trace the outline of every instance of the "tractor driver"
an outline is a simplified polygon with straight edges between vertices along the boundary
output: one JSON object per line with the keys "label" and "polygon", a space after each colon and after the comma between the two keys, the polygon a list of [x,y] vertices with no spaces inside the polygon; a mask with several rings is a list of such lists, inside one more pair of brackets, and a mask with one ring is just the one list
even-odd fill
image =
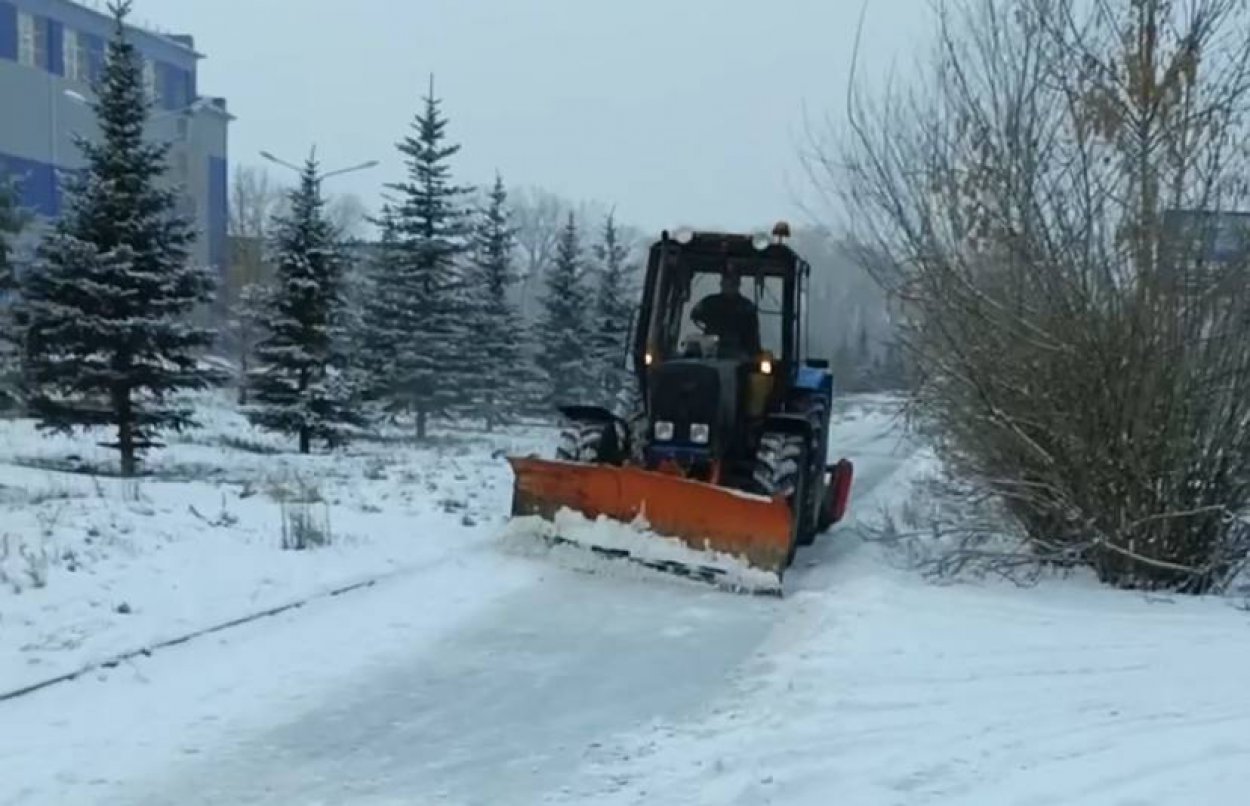
{"label": "tractor driver", "polygon": [[740,293],[741,279],[736,271],[728,270],[721,276],[721,291],[707,296],[698,302],[691,313],[691,318],[706,334],[719,336],[725,351],[731,354],[742,353],[752,357],[761,351],[758,314],[755,305]]}

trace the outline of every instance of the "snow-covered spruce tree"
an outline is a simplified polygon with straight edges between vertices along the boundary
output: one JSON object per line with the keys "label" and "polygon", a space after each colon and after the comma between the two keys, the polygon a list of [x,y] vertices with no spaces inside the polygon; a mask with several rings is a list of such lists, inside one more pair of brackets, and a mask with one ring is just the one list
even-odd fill
{"label": "snow-covered spruce tree", "polygon": [[344,260],[325,212],[315,155],[308,157],[297,187],[290,191],[288,210],[276,218],[274,229],[275,288],[271,293],[250,379],[252,405],[246,409],[250,420],[258,426],[297,436],[300,453],[310,453],[313,440],[321,440],[333,447],[346,442],[345,426],[361,424],[350,374],[346,370],[343,289]]}
{"label": "snow-covered spruce tree", "polygon": [[448,160],[459,151],[460,145],[445,143],[448,119],[441,113],[431,80],[430,90],[412,127],[414,131],[398,145],[409,171],[406,180],[386,186],[397,194],[392,203],[395,245],[384,251],[385,263],[375,277],[383,291],[369,311],[373,345],[391,359],[381,396],[391,412],[406,411],[414,415],[417,439],[425,439],[430,416],[463,412],[469,404],[471,365],[466,361],[473,342],[466,318],[469,306],[461,259],[467,250],[472,227],[471,212],[465,198],[472,188],[453,185]]}
{"label": "snow-covered spruce tree", "polygon": [[570,212],[557,245],[556,256],[548,273],[542,317],[536,330],[540,367],[547,377],[546,403],[548,407],[587,401],[590,395],[595,361],[588,320],[591,304],[591,295],[586,283],[583,252],[575,216]]}
{"label": "snow-covered spruce tree", "polygon": [[157,446],[156,436],[161,429],[180,429],[194,424],[191,410],[169,400],[178,391],[200,389],[224,380],[218,372],[203,368],[196,359],[213,341],[213,332],[194,326],[191,314],[198,304],[212,302],[213,278],[207,268],[193,264],[188,253],[194,236],[187,220],[175,214],[175,193],[156,184],[164,172],[168,144],[147,143],[143,136],[147,108],[139,53],[128,40],[125,21],[130,9],[130,0],[115,0],[108,5],[115,25],[94,108],[101,133],[98,141],[76,140],[87,164],[68,186],[68,207],[38,249],[36,259],[22,279],[18,313],[24,341],[24,378],[29,405],[41,428],[63,431],[96,426],[116,428],[116,440],[107,445],[119,450],[122,475],[134,475],[141,452]]}
{"label": "snow-covered spruce tree", "polygon": [[626,390],[631,380],[626,361],[631,315],[635,302],[632,290],[629,286],[628,247],[621,240],[614,216],[609,214],[605,220],[600,240],[595,249],[598,270],[594,318],[591,329],[593,341],[596,394],[601,397],[604,405],[612,406]]}
{"label": "snow-covered spruce tree", "polygon": [[13,264],[12,247],[9,239],[18,233],[22,227],[24,220],[20,213],[17,191],[14,181],[6,174],[0,173],[0,294],[8,293],[16,288],[16,270]]}
{"label": "snow-covered spruce tree", "polygon": [[371,255],[362,240],[349,235],[356,223],[344,225],[342,217],[346,208],[340,205],[336,208],[334,198],[326,197],[326,215],[334,241],[338,246],[342,267],[339,280],[340,306],[332,334],[337,353],[341,358],[341,369],[350,388],[353,405],[353,423],[366,428],[372,419],[364,404],[373,372],[364,349],[366,309],[371,293],[370,274],[369,274]]}
{"label": "snow-covered spruce tree", "polygon": [[237,376],[237,404],[242,407],[248,406],[250,389],[248,383],[256,340],[263,331],[263,324],[272,290],[264,280],[244,283],[236,290],[227,312],[225,325],[238,366]]}
{"label": "snow-covered spruce tree", "polygon": [[389,279],[398,259],[398,226],[394,209],[390,204],[384,204],[377,217],[370,220],[379,229],[379,240],[373,253],[364,264],[361,278],[363,298],[361,316],[353,343],[358,352],[357,363],[361,372],[361,399],[372,408],[375,403],[394,412],[396,407],[387,399],[391,388],[397,351],[407,341],[396,322],[395,302],[390,297]]}
{"label": "snow-covered spruce tree", "polygon": [[517,278],[514,267],[515,231],[510,222],[507,194],[502,178],[497,174],[486,204],[480,211],[474,234],[472,263],[469,278],[474,311],[470,322],[474,334],[471,347],[478,381],[474,385],[474,398],[477,409],[489,428],[516,416],[526,375],[522,350],[523,326],[520,315],[510,299],[510,291]]}
{"label": "snow-covered spruce tree", "polygon": [[11,314],[13,295],[17,288],[17,272],[10,239],[21,231],[27,219],[20,209],[15,183],[6,175],[0,173],[0,411],[16,403],[19,368],[18,339],[16,323]]}

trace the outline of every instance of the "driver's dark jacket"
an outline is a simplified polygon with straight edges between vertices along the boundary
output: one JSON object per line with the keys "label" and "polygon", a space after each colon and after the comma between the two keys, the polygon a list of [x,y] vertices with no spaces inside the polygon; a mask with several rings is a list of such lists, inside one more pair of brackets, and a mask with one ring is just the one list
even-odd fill
{"label": "driver's dark jacket", "polygon": [[760,351],[760,342],[758,316],[754,304],[743,296],[718,293],[705,297],[697,303],[691,314],[692,320],[703,327],[708,334],[719,336],[724,347],[736,351],[743,351],[754,355]]}

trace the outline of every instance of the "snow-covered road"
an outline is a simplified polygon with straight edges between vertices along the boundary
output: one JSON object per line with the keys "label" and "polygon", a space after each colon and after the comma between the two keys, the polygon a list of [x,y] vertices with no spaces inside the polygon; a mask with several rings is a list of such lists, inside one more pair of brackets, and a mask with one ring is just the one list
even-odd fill
{"label": "snow-covered road", "polygon": [[443,802],[462,804],[537,803],[547,791],[558,791],[601,742],[618,732],[644,727],[651,718],[680,719],[689,708],[716,697],[725,687],[729,671],[746,659],[767,633],[775,614],[763,603],[717,601],[715,595],[648,588],[633,582],[616,583],[568,574],[512,594],[424,650],[374,666],[319,703],[284,722],[240,738],[238,744],[177,771],[150,792],[150,803],[242,803]]}
{"label": "snow-covered road", "polygon": [[[1242,683],[1250,657],[1250,618],[1219,602],[1154,602],[1073,582],[1028,592],[997,586],[934,587],[886,564],[841,527],[798,556],[784,601],[735,596],[690,583],[584,572],[503,553],[486,541],[363,590],[212,636],[115,670],[0,705],[0,804],[271,804],[792,803],[1214,803],[1250,787],[1250,690]],[[897,433],[859,411],[838,430],[838,450],[857,461],[856,502],[864,517],[893,490],[916,457]]]}
{"label": "snow-covered road", "polygon": [[[785,601],[735,596],[690,583],[581,571],[498,553],[487,546],[380,583],[377,587],[232,630],[120,669],[6,704],[5,723],[25,725],[28,738],[0,761],[2,803],[323,803],[352,802],[531,803],[562,790],[612,735],[685,715],[712,703],[785,615]],[[857,495],[863,495],[907,458],[880,430],[846,432],[861,443],[841,446],[858,462]],[[801,555],[795,585],[816,584],[816,570],[839,551],[835,533]]]}
{"label": "snow-covered road", "polygon": [[[214,748],[165,770],[160,778],[117,789],[116,803],[443,803],[462,804],[539,803],[546,794],[571,791],[577,770],[597,760],[610,737],[660,721],[679,721],[728,692],[735,671],[749,661],[785,615],[786,602],[730,595],[697,585],[523,564],[484,555],[464,562],[465,589],[494,599],[491,581],[505,566],[528,582],[491,603],[433,642],[392,654],[328,693],[324,700],[255,731],[241,732],[227,746]],[[853,434],[857,444],[846,444],[860,468],[856,492],[865,496],[908,457],[889,439],[898,435],[879,431]],[[816,572],[843,549],[831,534],[802,555],[793,588],[819,583]],[[383,611],[392,608],[395,596],[414,595],[422,580],[414,576],[335,607]],[[351,626],[344,633],[330,623],[324,641],[342,641],[346,653],[361,645]],[[426,604],[454,617],[456,607]]]}

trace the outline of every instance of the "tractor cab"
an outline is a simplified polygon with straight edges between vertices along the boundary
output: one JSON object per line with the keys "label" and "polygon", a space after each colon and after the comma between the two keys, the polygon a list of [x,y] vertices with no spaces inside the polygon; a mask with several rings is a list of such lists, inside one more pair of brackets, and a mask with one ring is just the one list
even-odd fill
{"label": "tractor cab", "polygon": [[[802,309],[811,267],[783,241],[790,231],[784,222],[774,228],[772,237],[681,231],[671,238],[667,232],[651,247],[634,342],[634,357],[641,381],[646,384],[646,369],[668,360],[691,357],[758,361],[766,369],[789,370],[801,365],[801,324],[808,312]],[[740,307],[731,303],[718,306],[716,298],[738,297],[755,312],[754,334],[716,332],[716,326],[726,322],[710,322],[697,315],[710,310]]]}
{"label": "tractor cab", "polygon": [[749,476],[754,463],[759,428],[767,414],[781,410],[802,360],[802,298],[810,267],[784,241],[789,227],[779,223],[771,237],[682,231],[671,238],[667,232],[651,248],[634,342],[634,366],[646,411],[643,457],[647,466],[678,468],[686,475],[715,480],[724,474]]}

